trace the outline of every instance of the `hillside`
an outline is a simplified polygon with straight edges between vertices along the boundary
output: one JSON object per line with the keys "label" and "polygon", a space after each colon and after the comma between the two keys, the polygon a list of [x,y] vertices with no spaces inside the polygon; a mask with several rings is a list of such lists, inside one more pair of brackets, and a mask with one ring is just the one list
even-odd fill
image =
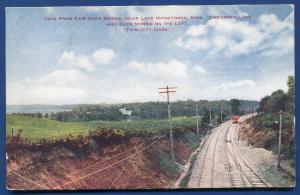
{"label": "hillside", "polygon": [[[83,135],[87,135],[90,129],[92,131],[95,129],[111,129],[123,131],[128,131],[133,134],[141,134],[156,133],[167,128],[168,124],[167,120],[144,120],[122,121],[100,121],[78,122],[62,122],[54,120],[27,116],[6,114],[6,132],[7,136],[11,135],[12,128],[14,128],[14,135],[18,134],[19,130],[22,130],[21,136],[29,139],[32,141],[37,141],[41,139],[55,139],[67,137],[71,134],[72,136]],[[196,117],[177,117],[172,119],[173,125],[174,128],[196,126]]]}
{"label": "hillside", "polygon": [[11,135],[12,128],[16,129],[15,130],[15,135],[17,134],[19,130],[22,130],[22,136],[26,137],[33,140],[44,139],[42,138],[49,139],[54,139],[58,137],[58,128],[59,130],[59,135],[61,136],[65,136],[69,134],[70,133],[74,135],[81,134],[81,133],[85,134],[87,130],[85,129],[87,129],[85,125],[81,123],[69,122],[63,122],[47,119],[17,115],[6,114],[6,135],[9,136]]}
{"label": "hillside", "polygon": [[[177,165],[173,163],[170,155],[169,138],[167,131],[154,135],[139,136],[128,131],[98,129],[86,136],[70,137],[53,141],[43,141],[39,143],[30,143],[21,136],[7,137],[7,166],[8,170],[7,181],[9,189],[48,189],[52,190],[63,189],[123,189],[168,188],[173,184],[180,174],[180,169]],[[199,137],[195,132],[195,127],[191,128],[176,128],[174,132],[174,151],[177,162],[184,165],[190,154],[198,145],[200,140],[207,132],[201,129]],[[16,120],[20,123],[24,124],[29,121],[43,124],[51,123],[54,121],[32,118],[34,119],[10,117],[11,122]],[[49,130],[43,129],[46,135]]]}

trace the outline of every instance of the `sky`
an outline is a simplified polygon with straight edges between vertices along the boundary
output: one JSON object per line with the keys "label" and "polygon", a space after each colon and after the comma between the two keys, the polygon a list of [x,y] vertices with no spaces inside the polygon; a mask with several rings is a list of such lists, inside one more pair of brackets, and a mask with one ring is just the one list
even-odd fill
{"label": "sky", "polygon": [[[131,102],[160,101],[165,99],[158,94],[158,88],[168,85],[177,87],[176,92],[171,95],[171,100],[217,100],[234,98],[252,100],[258,100],[278,89],[286,90],[287,77],[294,74],[294,9],[292,5],[235,5],[215,6],[144,6],[106,7],[61,7],[27,8],[6,8],[6,105],[50,104],[119,103]],[[187,16],[201,16],[202,20],[176,20],[176,22],[186,22],[186,24],[168,27],[168,32],[125,32],[124,27],[108,26],[104,20],[82,21],[48,21],[44,18],[63,17],[83,17],[114,17]],[[249,19],[209,19],[211,16],[249,16]]]}

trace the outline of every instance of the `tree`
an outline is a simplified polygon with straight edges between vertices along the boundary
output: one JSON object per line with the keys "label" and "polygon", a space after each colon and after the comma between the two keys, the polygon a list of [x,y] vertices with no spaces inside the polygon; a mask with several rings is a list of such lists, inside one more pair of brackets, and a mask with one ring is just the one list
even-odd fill
{"label": "tree", "polygon": [[290,97],[294,98],[295,94],[295,80],[293,76],[289,76],[288,79],[287,83],[288,87],[287,95]]}
{"label": "tree", "polygon": [[232,114],[235,115],[239,114],[239,109],[241,105],[240,101],[237,99],[232,99],[230,100],[231,110]]}
{"label": "tree", "polygon": [[53,112],[51,112],[50,117],[50,119],[55,120],[56,118],[55,113]]}
{"label": "tree", "polygon": [[44,116],[44,118],[49,118],[49,114],[47,113],[45,113]]}
{"label": "tree", "polygon": [[267,109],[266,106],[267,103],[270,98],[270,96],[267,96],[263,97],[259,103],[259,107],[258,111],[261,112],[266,112]]}
{"label": "tree", "polygon": [[43,116],[43,114],[39,112],[37,113],[36,114],[37,119],[38,118],[42,118]]}
{"label": "tree", "polygon": [[287,100],[285,110],[291,114],[294,115],[295,109],[295,81],[293,76],[289,76],[288,78],[287,85],[288,85],[287,98],[286,96]]}
{"label": "tree", "polygon": [[281,110],[285,110],[286,103],[287,97],[283,90],[278,90],[274,92],[273,92],[269,99],[268,100],[265,106],[265,111],[269,113],[277,113]]}

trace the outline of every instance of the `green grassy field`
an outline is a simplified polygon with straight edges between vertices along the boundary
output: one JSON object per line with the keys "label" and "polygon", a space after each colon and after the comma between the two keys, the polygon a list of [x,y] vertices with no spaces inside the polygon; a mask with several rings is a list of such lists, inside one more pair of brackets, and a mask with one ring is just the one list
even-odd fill
{"label": "green grassy field", "polygon": [[[153,132],[157,132],[168,127],[168,120],[144,120],[122,121],[102,121],[80,122],[63,122],[47,119],[43,119],[25,116],[18,115],[14,115],[6,114],[6,132],[7,136],[11,134],[11,129],[14,128],[15,130],[15,136],[18,130],[22,129],[21,137],[26,137],[34,141],[45,138],[46,139],[55,139],[67,136],[70,132],[74,136],[81,134],[82,135],[86,135],[88,132],[88,127],[92,130],[98,127],[105,129],[112,129],[135,132],[144,133]],[[196,121],[195,117],[177,117],[172,119],[172,123],[174,127],[183,127],[194,126],[196,125]],[[58,134],[58,128],[59,130],[59,137]]]}
{"label": "green grassy field", "polygon": [[83,124],[77,123],[61,122],[52,120],[36,118],[32,117],[16,115],[12,115],[8,114],[6,116],[6,135],[11,135],[11,129],[14,128],[15,130],[15,135],[18,131],[18,130],[22,129],[22,133],[21,135],[30,139],[34,141],[40,139],[45,138],[50,139],[54,139],[58,137],[58,130],[59,128],[60,136],[67,136],[70,132],[73,135],[79,134],[83,134],[87,132],[87,127]]}

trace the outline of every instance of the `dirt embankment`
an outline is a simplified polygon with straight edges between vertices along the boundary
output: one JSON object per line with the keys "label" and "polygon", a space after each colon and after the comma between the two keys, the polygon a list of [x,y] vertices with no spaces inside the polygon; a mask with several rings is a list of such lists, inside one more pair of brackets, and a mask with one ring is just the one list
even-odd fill
{"label": "dirt embankment", "polygon": [[[87,137],[80,137],[63,139],[56,141],[44,141],[38,144],[31,144],[27,142],[19,137],[8,138],[7,143],[7,184],[8,188],[21,190],[50,189],[54,190],[65,189],[127,189],[166,188],[170,187],[179,175],[179,169],[171,163],[169,135],[166,133],[158,135],[138,136],[140,135],[129,135],[111,130],[102,130],[94,133]],[[175,140],[174,144],[176,160],[181,164],[185,163],[193,149],[192,145],[187,140],[185,134],[195,134],[187,129],[177,129],[175,132]]]}
{"label": "dirt embankment", "polygon": [[[277,158],[278,136],[278,132],[271,129],[255,128],[249,123],[243,123],[238,133],[239,140],[245,141],[250,145],[255,148],[263,148],[270,152],[269,157],[270,162],[268,164],[273,165],[267,169],[269,170],[264,172],[268,174],[273,171],[274,172],[278,172],[277,165],[278,156]],[[281,152],[281,167],[280,171],[283,173],[277,173],[276,177],[280,178],[280,176],[285,174],[284,178],[292,181],[293,184],[295,177],[295,163],[294,159],[287,159],[285,156],[285,151],[286,151],[284,147],[282,147]],[[282,134],[282,146],[288,145],[291,141],[290,135],[286,134]],[[276,187],[279,182],[275,182],[274,185]],[[287,185],[293,185],[292,183]]]}
{"label": "dirt embankment", "polygon": [[260,148],[264,148],[270,150],[271,150],[274,143],[274,140],[276,136],[276,132],[273,132],[269,130],[265,129],[257,129],[253,128],[250,124],[244,122],[239,131],[239,139],[242,140],[247,140],[249,144],[253,146],[254,147]]}

